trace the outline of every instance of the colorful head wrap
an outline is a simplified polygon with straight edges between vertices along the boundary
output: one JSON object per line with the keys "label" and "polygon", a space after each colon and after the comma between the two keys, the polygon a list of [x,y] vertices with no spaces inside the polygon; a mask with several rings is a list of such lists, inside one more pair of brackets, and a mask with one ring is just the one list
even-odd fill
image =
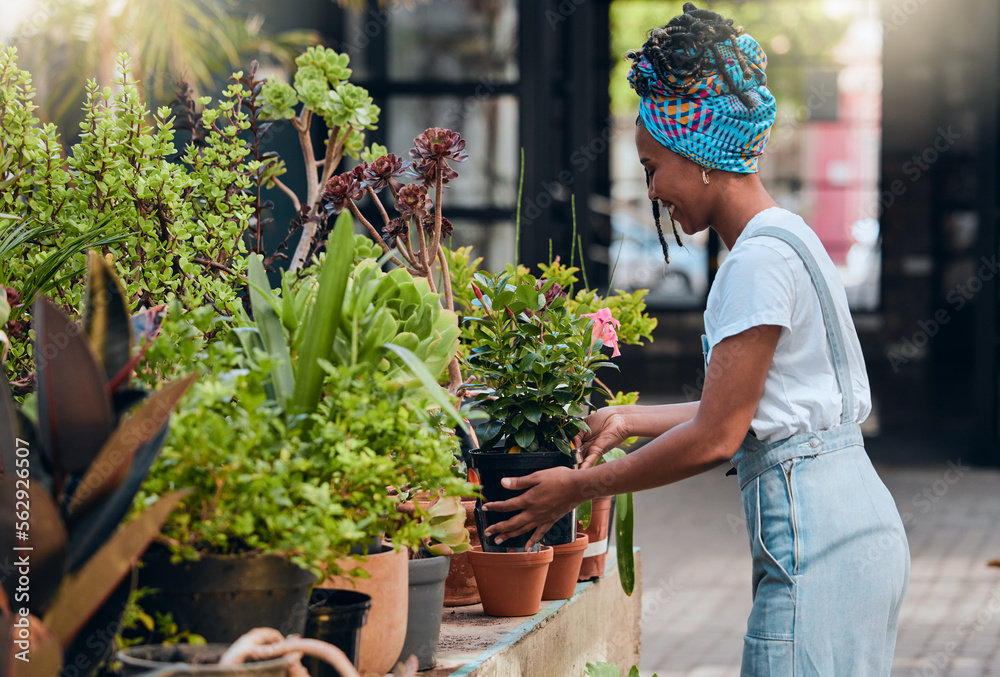
{"label": "colorful head wrap", "polygon": [[[646,128],[654,138],[667,148],[705,167],[741,173],[754,173],[757,169],[757,158],[762,153],[776,115],[776,101],[766,86],[766,54],[751,36],[744,34],[736,39],[749,67],[751,77],[745,78],[731,43],[718,43],[717,47],[732,81],[754,105],[749,108],[730,90],[713,57],[711,61],[715,67],[702,79],[685,82],[671,74],[665,83],[659,79],[648,59],[644,55],[633,66],[628,78],[633,88],[648,92],[640,101],[640,116]],[[646,86],[638,89],[636,81],[641,78]]]}

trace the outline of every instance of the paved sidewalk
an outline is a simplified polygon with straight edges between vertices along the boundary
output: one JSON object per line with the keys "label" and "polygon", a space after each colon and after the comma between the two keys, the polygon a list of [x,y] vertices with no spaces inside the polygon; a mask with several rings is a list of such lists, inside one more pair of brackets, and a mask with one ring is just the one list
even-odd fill
{"label": "paved sidewalk", "polygon": [[[910,468],[876,466],[904,517],[911,550],[912,568],[909,588],[903,608],[892,677],[971,677],[1000,676],[1000,568],[986,566],[989,560],[1000,558],[1000,471],[942,464]],[[672,486],[639,494],[636,498],[636,542],[643,550],[643,598],[641,675],[665,677],[738,677],[745,622],[750,609],[750,555],[736,480],[717,470]]]}

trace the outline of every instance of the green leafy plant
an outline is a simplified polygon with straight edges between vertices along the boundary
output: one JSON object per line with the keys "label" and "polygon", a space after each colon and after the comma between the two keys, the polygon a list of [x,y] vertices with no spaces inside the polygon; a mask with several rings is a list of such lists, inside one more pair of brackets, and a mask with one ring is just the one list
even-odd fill
{"label": "green leafy plant", "polygon": [[[38,385],[34,406],[15,409],[6,380],[0,373],[0,504],[0,543],[8,553],[28,548],[32,575],[30,596],[24,594],[16,576],[5,577],[0,595],[0,635],[6,638],[4,674],[30,674],[56,676],[62,664],[96,667],[113,646],[92,641],[96,630],[116,626],[131,588],[134,560],[143,552],[184,492],[169,491],[124,527],[118,528],[164,439],[171,411],[194,379],[178,379],[152,394],[129,388],[129,377],[143,353],[136,349],[134,327],[156,326],[149,317],[131,318],[121,288],[101,256],[91,254],[83,328],[75,324],[45,297],[38,297],[34,307]],[[31,643],[16,631],[30,623]]]}
{"label": "green leafy plant", "polygon": [[483,309],[483,315],[464,318],[471,324],[471,346],[465,359],[470,381],[464,387],[476,393],[473,399],[489,418],[477,427],[481,448],[490,449],[501,440],[504,451],[560,451],[571,454],[571,440],[586,428],[583,419],[588,397],[601,388],[594,384],[595,371],[602,366],[616,367],[599,351],[614,333],[603,331],[608,325],[599,318],[588,318],[571,313],[566,306],[566,298],[553,281],[536,280],[534,276],[476,273],[473,287],[477,305]]}
{"label": "green leafy plant", "polygon": [[429,535],[422,540],[420,547],[411,551],[411,559],[417,559],[429,556],[438,556],[464,553],[471,549],[471,540],[469,532],[465,527],[466,513],[461,496],[437,496],[424,492],[419,492],[397,508],[400,513],[417,516],[429,529]]}
{"label": "green leafy plant", "polygon": [[[403,271],[383,274],[375,260],[365,257],[372,245],[354,235],[349,213],[341,215],[314,276],[285,275],[280,295],[270,289],[261,258],[252,255],[248,268],[253,319],[244,316],[226,339],[205,342],[192,356],[190,347],[180,348],[201,370],[212,371],[183,403],[160,460],[143,487],[147,501],[179,485],[194,489],[165,527],[162,538],[178,557],[196,558],[202,553],[226,554],[244,551],[286,554],[306,568],[334,567],[334,559],[386,532],[398,546],[414,546],[431,535],[431,525],[415,520],[390,521],[401,490],[426,489],[453,495],[466,495],[470,488],[452,469],[458,441],[450,427],[461,423],[453,402],[435,380],[457,348],[457,320],[440,308],[438,296]],[[178,336],[207,334],[213,318],[202,310],[193,316],[201,325]],[[151,353],[160,365],[177,361],[169,347]]]}
{"label": "green leafy plant", "polygon": [[[423,278],[432,291],[442,290],[445,310],[454,311],[452,280],[441,238],[452,235],[453,226],[443,215],[443,188],[459,175],[450,164],[464,162],[467,158],[464,139],[456,132],[442,128],[429,128],[414,139],[414,147],[408,152],[413,162],[407,161],[381,147],[373,147],[362,154],[362,162],[349,172],[329,177],[322,189],[326,212],[341,213],[346,209],[361,223],[392,263],[416,278]],[[381,229],[376,228],[361,212],[356,203],[367,195],[372,200],[382,220]],[[450,392],[457,395],[462,379],[458,361],[454,358],[449,365],[448,384]],[[394,208],[398,216],[392,219],[378,194],[386,192],[395,200]],[[420,180],[404,185],[399,180],[407,171]]]}
{"label": "green leafy plant", "polygon": [[[622,677],[622,674],[617,666],[613,664],[601,662],[586,664],[585,677]],[[638,666],[633,665],[627,674],[627,677],[639,677],[639,673]],[[653,677],[657,677],[654,673]]]}
{"label": "green leafy plant", "polygon": [[[142,102],[126,56],[119,57],[116,90],[89,83],[80,140],[65,154],[52,124],[41,124],[36,117],[30,75],[17,67],[15,49],[0,52],[0,176],[5,185],[0,197],[0,283],[16,289],[21,302],[11,310],[7,328],[30,319],[28,311],[38,291],[57,296],[65,308],[79,308],[82,294],[83,249],[96,246],[111,260],[131,305],[148,306],[177,296],[186,308],[208,304],[224,315],[231,315],[240,308],[250,223],[259,208],[259,196],[255,191],[273,160],[254,155],[254,142],[247,137],[252,126],[257,83],[238,74],[215,108],[203,97],[197,121],[187,120],[197,143],[188,144],[178,161],[174,142],[176,115],[166,106],[152,114]],[[27,331],[12,332],[8,371],[16,385],[30,387],[31,351]]]}

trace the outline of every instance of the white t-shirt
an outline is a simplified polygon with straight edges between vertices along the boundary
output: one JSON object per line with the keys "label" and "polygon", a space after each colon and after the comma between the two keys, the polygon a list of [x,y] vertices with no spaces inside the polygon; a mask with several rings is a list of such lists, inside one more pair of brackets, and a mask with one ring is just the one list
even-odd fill
{"label": "white t-shirt", "polygon": [[760,212],[748,223],[719,269],[708,298],[704,317],[710,357],[712,348],[724,339],[759,325],[779,325],[781,329],[775,353],[751,427],[757,438],[766,443],[776,442],[799,433],[823,431],[841,424],[842,396],[837,381],[818,295],[802,260],[790,245],[773,237],[750,237],[756,230],[768,226],[783,228],[798,236],[812,252],[831,291],[842,328],[854,394],[855,411],[848,413],[848,421],[864,422],[871,410],[870,388],[860,345],[849,309],[843,284],[833,263],[819,239],[800,217],[786,210],[775,207]]}

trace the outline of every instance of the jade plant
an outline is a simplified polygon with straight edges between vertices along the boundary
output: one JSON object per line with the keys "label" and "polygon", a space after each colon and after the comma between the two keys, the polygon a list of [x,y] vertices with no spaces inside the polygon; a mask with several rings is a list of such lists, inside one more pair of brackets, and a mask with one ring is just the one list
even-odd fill
{"label": "jade plant", "polygon": [[88,84],[80,141],[64,149],[54,126],[36,118],[30,74],[18,68],[15,49],[0,50],[0,228],[0,284],[16,290],[21,302],[11,308],[7,325],[10,342],[7,372],[23,394],[31,389],[31,347],[25,326],[35,294],[42,292],[58,298],[65,309],[80,307],[85,248],[97,247],[107,256],[121,281],[128,301],[135,307],[150,306],[177,296],[185,307],[209,304],[225,315],[238,310],[250,229],[259,205],[256,188],[275,161],[254,153],[254,141],[247,137],[259,84],[238,74],[215,107],[202,97],[197,121],[188,120],[195,142],[179,150],[174,140],[180,113],[165,106],[151,112],[142,102],[127,56],[120,57],[115,89]]}
{"label": "jade plant", "polygon": [[0,596],[0,632],[4,674],[58,675],[62,665],[72,665],[83,674],[93,674],[114,644],[95,640],[119,623],[125,603],[133,587],[133,565],[184,493],[169,491],[123,527],[119,527],[164,440],[171,411],[192,382],[191,376],[177,380],[152,393],[130,387],[130,376],[143,355],[135,334],[155,335],[157,312],[131,319],[123,291],[100,255],[90,254],[84,327],[74,324],[52,301],[38,296],[33,309],[38,390],[35,399],[20,410],[14,407],[6,378],[0,373],[0,544],[11,557],[8,563],[30,570],[30,589],[23,585],[24,576],[4,576]]}

